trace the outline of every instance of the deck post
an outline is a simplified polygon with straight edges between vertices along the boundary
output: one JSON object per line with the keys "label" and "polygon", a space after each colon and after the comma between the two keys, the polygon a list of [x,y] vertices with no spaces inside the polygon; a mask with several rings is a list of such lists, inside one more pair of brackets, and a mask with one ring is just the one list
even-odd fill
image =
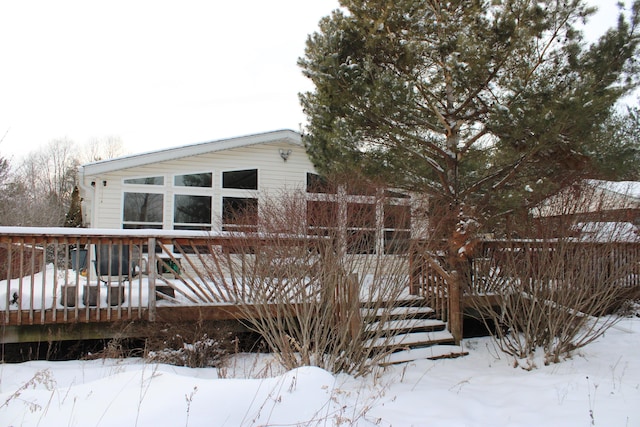
{"label": "deck post", "polygon": [[448,281],[448,294],[449,328],[451,333],[454,338],[456,346],[460,344],[462,340],[463,328],[463,313],[461,305],[461,300],[462,276],[459,271],[455,270],[450,273],[451,280]]}
{"label": "deck post", "polygon": [[156,321],[156,272],[157,268],[156,261],[156,240],[153,236],[148,239],[148,250],[147,248],[148,256],[148,295],[149,321]]}

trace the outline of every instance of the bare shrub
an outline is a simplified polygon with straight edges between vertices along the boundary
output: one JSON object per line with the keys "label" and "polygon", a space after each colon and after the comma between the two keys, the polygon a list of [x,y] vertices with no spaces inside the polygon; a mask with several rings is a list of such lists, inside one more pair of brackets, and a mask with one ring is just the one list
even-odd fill
{"label": "bare shrub", "polygon": [[481,256],[474,264],[474,285],[470,290],[475,309],[495,334],[497,344],[503,351],[517,359],[524,359],[524,367],[534,367],[533,360],[538,349],[542,349],[545,364],[558,362],[571,355],[573,351],[595,340],[620,319],[612,313],[620,309],[639,286],[640,246],[633,236],[625,239],[621,230],[626,224],[612,222],[600,223],[598,235],[569,233],[579,224],[575,218],[564,215],[551,222],[538,221],[537,226],[538,239],[485,242]]}
{"label": "bare shrub", "polygon": [[[190,264],[202,285],[197,291],[207,298],[237,304],[240,308],[240,317],[246,319],[250,328],[260,334],[284,367],[290,369],[305,365],[315,365],[333,372],[364,374],[393,347],[393,336],[389,336],[383,324],[372,320],[389,311],[392,303],[409,293],[408,254],[411,249],[411,200],[402,194],[386,192],[377,186],[337,186],[323,182],[311,190],[264,196],[260,199],[258,233],[230,231],[231,238],[222,243],[213,236],[210,243],[184,251],[193,253],[186,260],[197,258],[200,264]],[[244,224],[241,211],[230,216],[238,224]],[[256,218],[252,210],[247,216]]]}
{"label": "bare shrub", "polygon": [[[378,315],[389,312],[394,302],[408,295],[408,254],[410,250],[410,209],[408,205],[395,205],[376,187],[361,187],[356,190],[361,197],[337,193],[311,200],[303,194],[273,197],[261,202],[261,228],[269,237],[268,244],[252,248],[253,260],[250,274],[244,275],[248,296],[242,308],[253,328],[261,334],[284,367],[290,369],[304,365],[315,365],[331,371],[363,375],[393,348],[393,334],[389,334],[383,322],[374,322]],[[290,236],[297,236],[299,240],[292,241]]]}

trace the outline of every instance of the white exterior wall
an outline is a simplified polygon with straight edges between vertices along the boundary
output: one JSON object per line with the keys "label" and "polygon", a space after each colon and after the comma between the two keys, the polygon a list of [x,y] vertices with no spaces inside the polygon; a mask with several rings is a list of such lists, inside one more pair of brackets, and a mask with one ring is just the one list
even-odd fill
{"label": "white exterior wall", "polygon": [[[212,222],[215,228],[220,222],[223,196],[258,197],[268,194],[280,194],[283,190],[304,189],[306,184],[306,173],[315,171],[304,149],[301,145],[284,142],[269,142],[202,154],[123,169],[96,175],[83,175],[82,182],[83,212],[86,225],[95,228],[121,229],[123,222],[123,195],[125,191],[131,192],[160,193],[164,194],[163,229],[173,229],[173,197],[175,193],[183,194],[187,193],[212,196]],[[223,171],[258,169],[258,191],[221,189]],[[213,172],[212,188],[173,187],[174,175]],[[164,186],[124,184],[124,179],[150,177],[153,176],[164,176]],[[281,157],[279,150],[291,151],[286,163]]]}

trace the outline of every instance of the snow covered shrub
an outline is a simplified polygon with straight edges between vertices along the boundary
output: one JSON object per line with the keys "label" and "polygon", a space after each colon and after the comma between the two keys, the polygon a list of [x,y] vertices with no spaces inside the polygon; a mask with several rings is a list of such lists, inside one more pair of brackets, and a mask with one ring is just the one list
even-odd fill
{"label": "snow covered shrub", "polygon": [[218,367],[228,353],[223,342],[209,337],[205,334],[202,338],[194,342],[187,342],[180,336],[176,336],[169,342],[165,348],[147,352],[146,359],[150,361],[194,368],[211,367]]}
{"label": "snow covered shrub", "polygon": [[231,330],[208,325],[203,322],[183,324],[180,323],[161,325],[154,329],[154,333],[146,340],[145,358],[149,361],[196,368],[203,367],[218,367],[225,361],[227,356],[235,351],[236,339]]}

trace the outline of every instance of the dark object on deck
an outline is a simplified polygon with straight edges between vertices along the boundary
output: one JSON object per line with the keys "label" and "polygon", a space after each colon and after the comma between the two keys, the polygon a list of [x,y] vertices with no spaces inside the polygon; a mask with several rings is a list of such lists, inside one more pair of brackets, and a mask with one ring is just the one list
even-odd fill
{"label": "dark object on deck", "polygon": [[128,280],[129,275],[134,276],[136,269],[136,263],[129,257],[129,245],[118,245],[98,244],[96,247],[97,260],[95,262],[96,273],[101,280],[106,281],[110,278],[120,281]]}
{"label": "dark object on deck", "polygon": [[71,265],[73,271],[81,271],[86,270],[87,266],[87,249],[80,249],[74,248],[71,252]]}

